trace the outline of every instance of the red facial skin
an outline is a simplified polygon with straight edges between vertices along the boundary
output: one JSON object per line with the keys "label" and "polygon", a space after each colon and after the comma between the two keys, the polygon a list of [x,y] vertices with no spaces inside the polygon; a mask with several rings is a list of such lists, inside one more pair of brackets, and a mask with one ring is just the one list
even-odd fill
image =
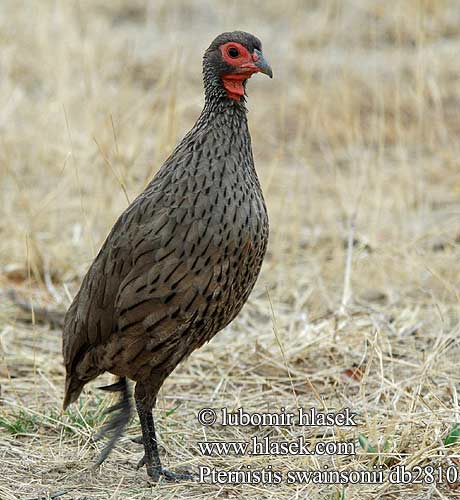
{"label": "red facial skin", "polygon": [[[229,42],[220,46],[220,48],[223,59],[237,70],[235,73],[226,74],[222,75],[222,81],[229,98],[239,101],[244,94],[243,82],[249,78],[255,73],[261,71],[254,63],[258,61],[258,56],[254,53],[252,54],[241,44],[234,42]],[[231,48],[238,50],[238,57],[233,57],[228,53]]]}

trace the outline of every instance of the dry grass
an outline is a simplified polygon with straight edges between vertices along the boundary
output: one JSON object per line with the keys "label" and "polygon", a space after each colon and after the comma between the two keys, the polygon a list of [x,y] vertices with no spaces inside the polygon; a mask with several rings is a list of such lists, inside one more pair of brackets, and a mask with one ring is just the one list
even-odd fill
{"label": "dry grass", "polygon": [[[460,417],[457,390],[459,386],[460,114],[460,11],[456,0],[400,0],[385,3],[360,0],[259,2],[102,0],[20,2],[2,0],[0,23],[0,289],[16,288],[23,296],[50,307],[64,309],[117,215],[144,185],[183,134],[190,128],[202,105],[200,55],[215,34],[228,29],[245,29],[261,36],[276,79],[253,78],[249,86],[250,119],[255,155],[271,216],[270,250],[259,282],[240,318],[174,372],[163,388],[157,412],[164,461],[169,467],[207,465],[230,470],[247,463],[258,469],[269,464],[282,471],[321,467],[325,464],[342,469],[368,468],[373,465],[460,465],[458,444],[446,448],[444,438]],[[92,441],[108,404],[92,383],[79,404],[63,416],[60,411],[63,385],[59,331],[18,322],[18,310],[5,298],[0,306],[0,499],[30,498],[71,490],[60,499],[222,498],[297,499],[460,498],[459,484],[419,485],[226,486],[191,484],[148,486],[145,470],[135,471],[141,448],[125,438],[100,470],[91,469],[101,445]],[[313,440],[357,440],[361,433],[377,450],[373,455],[358,445],[356,457],[201,457],[195,444],[201,440],[248,440],[253,435],[294,439],[300,429],[200,427],[196,420],[196,411],[205,406],[264,411],[298,406],[334,409],[349,406],[362,417],[359,429],[304,431]],[[134,436],[139,430],[134,420],[127,434]]]}

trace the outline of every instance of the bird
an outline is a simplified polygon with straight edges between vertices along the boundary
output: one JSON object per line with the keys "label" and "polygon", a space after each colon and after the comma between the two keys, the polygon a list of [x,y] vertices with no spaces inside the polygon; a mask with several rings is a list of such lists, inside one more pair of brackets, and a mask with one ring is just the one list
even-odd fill
{"label": "bird", "polygon": [[253,74],[261,73],[273,78],[272,70],[262,51],[261,41],[254,35],[241,31],[221,33],[212,42],[203,56],[204,106],[195,124],[173,151],[147,186],[118,218],[86,274],[65,316],[62,347],[66,374],[63,410],[77,400],[85,384],[107,371],[116,376],[118,381],[100,389],[121,393],[119,402],[109,409],[114,413],[102,433],[112,436],[96,462],[102,463],[115,446],[131,416],[133,404],[129,380],[135,383],[134,400],[141,427],[144,455],[137,467],[146,466],[147,475],[156,483],[162,476],[167,482],[189,479],[191,474],[179,474],[164,468],[160,459],[153,415],[159,389],[178,364],[213,337],[237,316],[253,288],[260,271],[268,243],[269,223],[265,201],[254,164],[246,107],[246,83]]}

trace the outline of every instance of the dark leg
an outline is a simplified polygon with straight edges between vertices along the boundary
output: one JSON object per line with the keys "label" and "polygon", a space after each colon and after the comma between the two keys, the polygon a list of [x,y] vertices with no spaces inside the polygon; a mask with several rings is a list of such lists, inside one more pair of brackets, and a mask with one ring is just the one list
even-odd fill
{"label": "dark leg", "polygon": [[143,441],[145,453],[143,458],[139,461],[138,468],[146,466],[148,475],[156,482],[159,478],[161,474],[162,468],[158,450],[156,435],[153,418],[152,411],[151,409],[147,409],[137,396],[137,390],[136,393],[136,408],[138,413],[142,431]]}
{"label": "dark leg", "polygon": [[147,473],[156,483],[161,475],[168,481],[174,482],[193,479],[192,475],[187,473],[179,474],[171,472],[162,467],[158,449],[157,441],[152,411],[154,405],[156,400],[156,395],[147,399],[143,389],[138,382],[135,389],[135,396],[136,406],[142,430],[142,438],[145,452],[143,457],[138,464],[138,468],[146,465]]}
{"label": "dark leg", "polygon": [[131,400],[131,396],[128,385],[125,378],[123,377],[116,383],[108,386],[100,387],[100,389],[111,392],[121,392],[121,396],[119,402],[108,409],[107,412],[116,412],[109,421],[98,434],[95,439],[98,440],[108,434],[112,434],[111,438],[101,453],[96,463],[98,465],[102,464],[114,447],[116,443],[121,436],[125,427],[130,420],[132,407]]}

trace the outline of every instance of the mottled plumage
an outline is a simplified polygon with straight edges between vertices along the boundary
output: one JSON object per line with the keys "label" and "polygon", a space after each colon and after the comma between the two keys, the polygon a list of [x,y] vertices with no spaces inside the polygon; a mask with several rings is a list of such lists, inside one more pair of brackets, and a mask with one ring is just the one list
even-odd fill
{"label": "mottled plumage", "polygon": [[194,127],[184,138],[147,187],[131,204],[118,219],[86,275],[80,289],[66,315],[63,333],[63,355],[67,374],[64,407],[76,400],[85,384],[105,371],[136,382],[135,396],[142,427],[146,454],[142,462],[155,480],[162,473],[169,479],[174,479],[173,474],[164,472],[159,461],[151,413],[158,391],[165,379],[179,363],[233,320],[249,296],[260,271],[268,240],[268,218],[262,193],[254,166],[244,100],[232,99],[222,83],[222,74],[237,71],[219,58],[222,44],[232,41],[242,45],[252,54],[256,48],[261,55],[261,44],[254,36],[241,32],[221,34],[211,45],[204,57],[205,106]]}

